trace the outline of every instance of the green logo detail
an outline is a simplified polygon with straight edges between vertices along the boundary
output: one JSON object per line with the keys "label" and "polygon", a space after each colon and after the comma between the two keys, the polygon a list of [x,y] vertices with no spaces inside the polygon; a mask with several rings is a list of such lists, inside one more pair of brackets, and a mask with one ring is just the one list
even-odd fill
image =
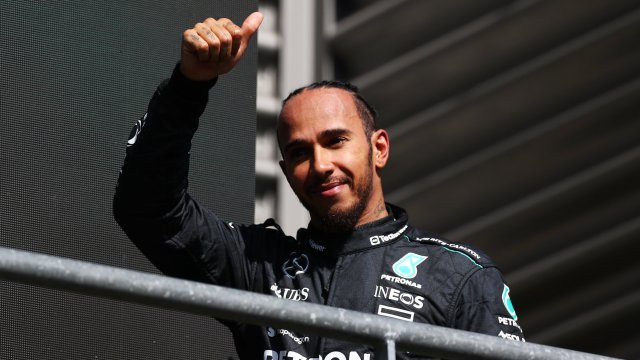
{"label": "green logo detail", "polygon": [[404,278],[410,279],[414,278],[417,274],[417,266],[428,258],[414,253],[407,253],[399,260],[393,264],[392,269],[396,274]]}
{"label": "green logo detail", "polygon": [[502,295],[502,300],[505,307],[508,312],[513,319],[517,321],[518,318],[511,300],[509,295],[510,289],[505,283]]}

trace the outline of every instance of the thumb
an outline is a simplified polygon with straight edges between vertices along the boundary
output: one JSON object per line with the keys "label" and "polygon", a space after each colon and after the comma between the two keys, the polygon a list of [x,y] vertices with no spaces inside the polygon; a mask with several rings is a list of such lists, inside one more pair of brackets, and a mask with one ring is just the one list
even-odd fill
{"label": "thumb", "polygon": [[254,12],[247,17],[244,21],[242,25],[242,30],[243,36],[245,40],[249,40],[258,29],[262,22],[263,21],[264,15],[259,12]]}

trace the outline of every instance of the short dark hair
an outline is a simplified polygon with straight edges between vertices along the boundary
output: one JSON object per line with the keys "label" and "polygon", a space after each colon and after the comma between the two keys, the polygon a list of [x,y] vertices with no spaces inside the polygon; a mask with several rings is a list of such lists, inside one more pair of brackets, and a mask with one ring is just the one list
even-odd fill
{"label": "short dark hair", "polygon": [[282,107],[283,109],[290,99],[303,92],[309,90],[324,88],[335,88],[344,90],[350,93],[353,97],[359,117],[361,118],[365,135],[369,138],[377,129],[376,122],[378,114],[374,107],[369,104],[359,91],[358,87],[346,81],[332,80],[321,80],[297,89],[290,93],[282,102]]}

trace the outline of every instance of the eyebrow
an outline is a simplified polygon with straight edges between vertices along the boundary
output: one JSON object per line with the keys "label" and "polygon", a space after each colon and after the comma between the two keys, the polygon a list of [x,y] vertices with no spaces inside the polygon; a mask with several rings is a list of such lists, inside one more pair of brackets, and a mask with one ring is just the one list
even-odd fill
{"label": "eyebrow", "polygon": [[[329,138],[344,135],[349,135],[353,133],[351,130],[344,128],[336,128],[332,129],[328,129],[321,132],[319,138]],[[304,145],[308,143],[307,141],[300,139],[294,139],[287,144],[284,149],[284,153],[288,152],[290,148],[300,145]]]}

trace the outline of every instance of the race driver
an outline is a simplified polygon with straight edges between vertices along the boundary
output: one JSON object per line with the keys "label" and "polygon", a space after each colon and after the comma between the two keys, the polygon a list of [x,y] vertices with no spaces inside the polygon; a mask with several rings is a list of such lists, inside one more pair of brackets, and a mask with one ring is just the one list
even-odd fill
{"label": "race driver", "polygon": [[[482,252],[412,227],[404,210],[385,201],[380,174],[388,159],[390,147],[387,131],[375,127],[375,111],[350,84],[330,81],[319,82],[293,92],[284,102],[278,121],[277,137],[282,156],[281,167],[291,187],[310,214],[309,228],[299,230],[295,237],[284,234],[273,220],[257,225],[239,225],[224,221],[190,197],[186,190],[191,141],[211,90],[219,76],[231,71],[244,54],[263,17],[260,13],[252,13],[240,27],[228,19],[208,19],[183,32],[181,58],[169,80],[162,83],[152,97],[146,114],[139,120],[129,141],[114,200],[114,217],[134,243],[164,274],[267,294],[291,300],[323,304],[413,322],[426,323],[493,335],[514,340],[524,340],[510,297],[510,292],[499,271]],[[240,359],[297,360],[310,359],[371,360],[374,355],[371,347],[326,337],[309,336],[284,329],[225,322],[232,331]],[[414,358],[407,353],[398,353],[399,358]]]}

